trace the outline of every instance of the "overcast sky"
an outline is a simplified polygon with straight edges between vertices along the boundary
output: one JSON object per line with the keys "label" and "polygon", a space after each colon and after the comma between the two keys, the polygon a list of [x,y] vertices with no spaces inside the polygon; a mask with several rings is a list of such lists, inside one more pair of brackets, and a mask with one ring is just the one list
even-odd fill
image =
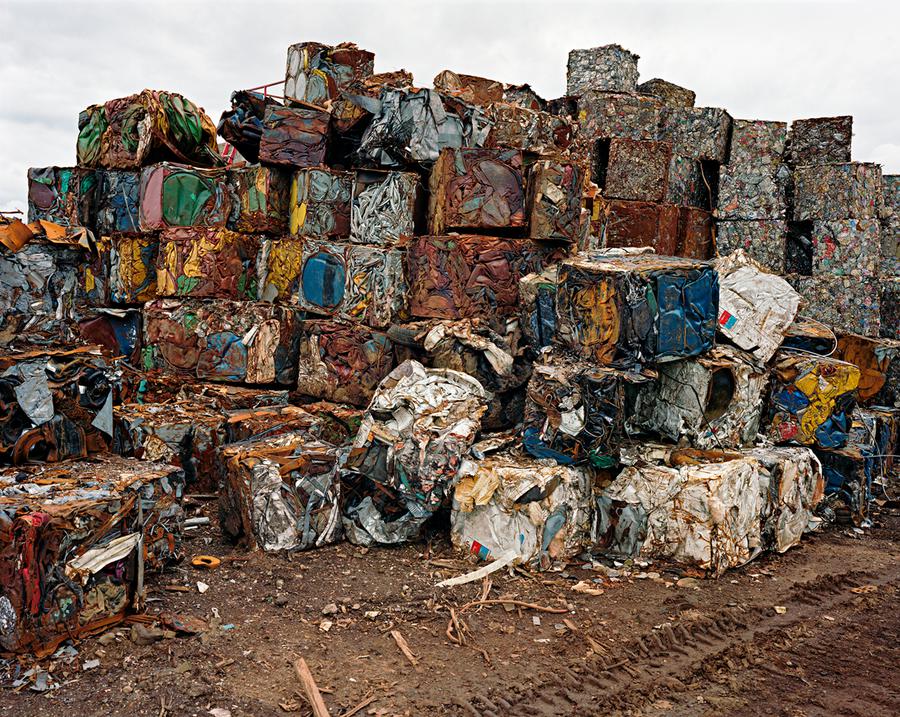
{"label": "overcast sky", "polygon": [[168,2],[0,0],[0,210],[26,207],[26,167],[74,164],[78,112],[88,105],[150,88],[178,91],[205,108],[215,122],[229,103],[230,91],[283,79],[287,45],[308,39],[328,43],[352,41],[376,54],[376,72],[404,68],[412,72],[418,85],[429,86],[437,71],[448,69],[514,83],[528,82],[547,99],[563,94],[568,49],[618,42],[640,56],[641,80],[661,77],[695,90],[698,105],[726,107],[735,117],[774,120],[841,114],[854,115],[853,159],[883,163],[886,174],[900,171],[900,1],[831,3],[812,0],[782,3],[728,0],[709,2],[541,2],[404,2],[399,0],[346,3],[326,0],[277,3],[186,0]]}

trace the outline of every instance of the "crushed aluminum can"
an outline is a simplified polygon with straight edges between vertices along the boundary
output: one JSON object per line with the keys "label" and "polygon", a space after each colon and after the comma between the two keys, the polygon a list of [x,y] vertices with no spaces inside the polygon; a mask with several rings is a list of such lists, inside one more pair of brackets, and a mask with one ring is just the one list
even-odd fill
{"label": "crushed aluminum can", "polygon": [[668,171],[672,156],[672,145],[666,142],[641,141],[622,138],[612,138],[609,143],[608,153],[605,166],[598,167],[599,185],[604,197],[612,199],[658,202],[663,201],[668,184]]}
{"label": "crushed aluminum can", "polygon": [[567,67],[567,85],[566,94],[570,96],[580,96],[589,91],[616,92],[630,93],[636,90],[638,78],[638,65],[639,56],[615,43],[587,49],[574,49],[569,52]]}
{"label": "crushed aluminum can", "polygon": [[720,257],[729,256],[739,250],[743,250],[749,257],[769,271],[778,274],[786,273],[785,257],[787,250],[787,222],[783,220],[755,220],[747,221],[739,220],[725,221],[721,220],[716,222],[716,248]]}
{"label": "crushed aluminum can", "polygon": [[848,162],[829,164],[799,166],[794,169],[793,216],[794,221],[819,220],[868,219],[878,219],[883,206],[882,170],[879,164]]}
{"label": "crushed aluminum can", "polygon": [[791,125],[788,148],[788,157],[793,165],[812,165],[850,162],[853,120],[852,116],[829,117],[795,120]]}
{"label": "crushed aluminum can", "polygon": [[725,109],[706,107],[674,107],[668,106],[663,108],[660,117],[660,139],[671,142],[674,155],[723,163],[727,160],[733,119]]}

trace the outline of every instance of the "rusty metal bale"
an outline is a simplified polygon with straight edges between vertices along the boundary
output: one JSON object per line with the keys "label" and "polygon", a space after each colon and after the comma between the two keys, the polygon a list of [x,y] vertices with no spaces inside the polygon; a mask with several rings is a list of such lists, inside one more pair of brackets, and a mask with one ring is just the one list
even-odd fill
{"label": "rusty metal bale", "polygon": [[677,107],[694,107],[696,96],[694,91],[688,89],[659,78],[654,78],[637,85],[636,89],[637,93],[658,99],[666,106]]}
{"label": "rusty metal bale", "polygon": [[567,68],[567,94],[571,96],[580,96],[589,91],[618,92],[635,92],[639,75],[637,65],[639,56],[614,43],[587,49],[574,49],[569,52]]}

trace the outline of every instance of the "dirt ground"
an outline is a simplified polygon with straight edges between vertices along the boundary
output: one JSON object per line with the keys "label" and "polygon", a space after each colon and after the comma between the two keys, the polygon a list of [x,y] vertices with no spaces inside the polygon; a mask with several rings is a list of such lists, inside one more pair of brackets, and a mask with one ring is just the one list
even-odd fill
{"label": "dirt ground", "polygon": [[[490,581],[437,590],[435,582],[473,569],[440,533],[424,544],[394,549],[360,549],[347,543],[293,556],[241,552],[220,541],[212,506],[202,506],[214,523],[189,534],[187,555],[211,554],[225,559],[218,569],[203,572],[186,563],[151,582],[149,612],[170,611],[184,618],[203,618],[206,628],[199,636],[166,636],[150,644],[135,644],[129,625],[80,643],[74,661],[44,660],[61,688],[44,693],[0,689],[0,715],[126,715],[231,717],[310,714],[292,664],[304,656],[332,715],[639,715],[673,717],[685,715],[862,715],[869,717],[900,714],[896,669],[900,662],[900,511],[881,511],[874,528],[863,533],[841,526],[813,536],[783,555],[764,557],[717,580],[701,580],[660,565],[587,566],[584,562],[546,573],[495,573]],[[485,597],[530,603],[553,612],[507,603],[462,607]],[[415,666],[400,650],[391,631],[399,631],[414,656]],[[84,662],[96,659],[100,666],[84,671]],[[458,624],[448,632],[452,607]],[[580,583],[599,595],[572,589]],[[200,594],[198,580],[210,586]]]}

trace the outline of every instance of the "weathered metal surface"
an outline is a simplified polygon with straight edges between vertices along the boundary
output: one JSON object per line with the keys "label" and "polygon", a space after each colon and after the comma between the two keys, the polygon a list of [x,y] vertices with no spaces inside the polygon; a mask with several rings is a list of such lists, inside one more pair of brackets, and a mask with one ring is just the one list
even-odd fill
{"label": "weathered metal surface", "polygon": [[859,368],[861,374],[857,391],[859,405],[865,406],[873,403],[885,387],[892,364],[900,362],[900,341],[859,336],[854,334],[843,334],[838,336],[836,349],[833,356],[838,359],[854,364]]}
{"label": "weathered metal surface", "polygon": [[791,162],[796,165],[810,165],[849,162],[851,158],[852,126],[853,122],[852,116],[829,117],[795,120],[791,126],[788,156]]}
{"label": "weathered metal surface", "polygon": [[93,224],[94,197],[97,190],[98,176],[94,170],[77,167],[46,167],[44,168],[29,168],[27,173],[28,191],[28,221],[46,220],[67,227]]}
{"label": "weathered metal surface", "polygon": [[344,43],[334,46],[313,42],[302,42],[288,47],[284,92],[286,98],[304,103],[325,107],[341,97],[341,90],[350,90],[374,73],[374,53],[359,48],[352,43]]}
{"label": "weathered metal surface", "polygon": [[418,175],[414,173],[388,172],[373,170],[357,170],[354,176],[350,217],[350,241],[361,244],[378,245],[388,245],[414,235],[420,212],[424,190]]}
{"label": "weathered metal surface", "polygon": [[484,146],[494,148],[512,148],[521,150],[529,154],[546,155],[554,155],[565,151],[573,140],[573,127],[567,119],[545,112],[502,102],[496,102],[489,105],[488,114],[492,124]]}
{"label": "weathered metal surface", "polygon": [[255,299],[257,292],[256,262],[259,246],[257,237],[233,232],[222,228],[178,228],[164,230],[160,235],[157,262],[157,295],[161,297],[180,297],[234,299]]}
{"label": "weathered metal surface", "polygon": [[280,234],[285,232],[288,226],[288,204],[290,193],[290,178],[283,169],[267,167],[246,166],[228,169],[228,182],[232,194],[233,208],[227,223],[229,229],[246,233],[267,232]]}
{"label": "weathered metal surface", "polygon": [[794,198],[793,219],[798,220],[869,219],[878,218],[883,202],[882,172],[880,165],[853,162],[834,164],[797,166],[794,171]]}
{"label": "weathered metal surface", "polygon": [[141,174],[140,199],[140,226],[142,231],[153,231],[176,227],[224,227],[232,210],[232,196],[227,180],[227,172],[224,168],[204,169],[168,163],[163,163],[144,169]]}
{"label": "weathered metal surface", "polygon": [[748,221],[716,221],[716,248],[719,256],[728,256],[742,249],[748,256],[771,272],[784,274],[786,266],[787,223],[783,220],[758,220]]}
{"label": "weathered metal surface", "polygon": [[655,98],[667,106],[689,108],[695,106],[696,92],[659,78],[654,78],[636,85],[636,93]]}
{"label": "weathered metal surface", "polygon": [[293,108],[270,105],[266,109],[263,121],[263,130],[260,141],[259,158],[261,163],[266,164],[300,167],[314,167],[323,164],[327,147],[330,127],[330,115],[325,111],[312,107],[299,107]]}
{"label": "weathered metal surface", "polygon": [[885,338],[900,339],[900,277],[887,277],[877,282],[870,282],[866,287],[871,291],[877,292],[875,307],[880,307],[879,315],[881,323],[870,332],[858,332],[873,336],[877,334]]}
{"label": "weathered metal surface", "polygon": [[664,142],[652,142],[615,138],[610,141],[608,161],[600,186],[604,197],[616,199],[659,202],[664,199],[668,183],[668,173],[672,155],[671,144]]}
{"label": "weathered metal surface", "polygon": [[[786,273],[785,278],[804,299],[802,315],[831,327],[835,330],[875,337],[883,330],[882,314],[891,311],[891,299],[879,294],[879,280],[847,276],[806,276]],[[885,324],[889,327],[900,325],[887,320]]]}
{"label": "weathered metal surface", "polygon": [[110,296],[113,304],[139,304],[157,297],[157,262],[159,251],[159,238],[157,234],[129,235],[115,234],[110,237],[111,246],[110,261]]}
{"label": "weathered metal surface", "polygon": [[238,90],[231,93],[231,109],[222,112],[217,129],[219,136],[237,150],[248,161],[256,164],[259,160],[260,141],[263,130],[263,121],[266,109],[270,105],[281,106],[280,102],[270,96],[257,92]]}
{"label": "weathered metal surface", "polygon": [[589,91],[618,92],[634,92],[637,86],[638,76],[637,64],[639,56],[616,44],[611,44],[587,49],[574,49],[569,52],[567,68],[567,85],[566,94],[570,96],[580,96]]}
{"label": "weathered metal surface", "polygon": [[882,276],[900,276],[900,175],[883,175],[883,200],[885,216],[881,223],[881,251],[880,272]]}
{"label": "weathered metal surface", "polygon": [[289,233],[295,236],[322,236],[347,237],[350,233],[352,197],[353,193],[353,173],[324,168],[300,169],[293,175],[289,206]]}
{"label": "weathered metal surface", "polygon": [[857,279],[870,278],[878,275],[881,246],[880,226],[878,219],[848,219],[844,220],[813,221],[811,235],[813,255],[812,264],[812,275],[817,276],[845,276]]}
{"label": "weathered metal surface", "polygon": [[137,171],[117,170],[97,170],[97,187],[95,193],[95,216],[97,229],[101,234],[124,233],[136,234],[141,232],[140,219],[140,205],[141,173]]}
{"label": "weathered metal surface", "polygon": [[582,173],[577,164],[551,159],[535,161],[528,171],[527,213],[528,217],[529,235],[532,239],[576,243],[582,230]]}
{"label": "weathered metal surface", "polygon": [[659,137],[671,143],[675,155],[714,161],[724,163],[727,159],[732,123],[732,118],[725,109],[706,107],[673,107],[667,106],[661,111]]}

